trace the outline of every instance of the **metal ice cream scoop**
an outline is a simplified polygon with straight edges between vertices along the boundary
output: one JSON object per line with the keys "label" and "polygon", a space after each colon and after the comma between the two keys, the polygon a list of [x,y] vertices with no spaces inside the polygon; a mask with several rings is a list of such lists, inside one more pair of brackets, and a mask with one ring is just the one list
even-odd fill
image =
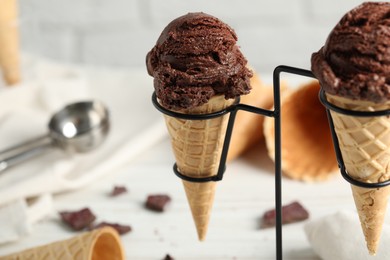
{"label": "metal ice cream scoop", "polygon": [[104,140],[108,133],[110,128],[109,113],[106,107],[100,101],[88,101],[84,102],[79,102],[68,105],[53,115],[48,124],[49,133],[43,136],[16,146],[12,147],[0,152],[0,172],[25,160],[33,157],[41,153],[51,147],[56,147],[71,152],[83,153],[91,150],[98,146]]}

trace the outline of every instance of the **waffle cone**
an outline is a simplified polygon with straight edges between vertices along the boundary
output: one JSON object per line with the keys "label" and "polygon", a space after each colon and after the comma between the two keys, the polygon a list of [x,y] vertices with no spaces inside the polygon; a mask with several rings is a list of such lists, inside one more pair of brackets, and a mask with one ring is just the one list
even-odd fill
{"label": "waffle cone", "polygon": [[125,259],[124,251],[117,231],[110,227],[105,227],[97,230],[84,233],[72,238],[33,248],[17,253],[6,256],[0,257],[1,260],[21,260],[25,259],[34,260],[53,260],[51,259],[61,260],[121,260]]}
{"label": "waffle cone", "polygon": [[[179,172],[184,175],[191,177],[209,177],[217,174],[219,164],[228,120],[228,115],[206,120],[187,120],[165,116],[166,125],[170,134],[173,151],[176,158],[176,162]],[[204,240],[206,235],[215,193],[216,183],[214,182],[196,183],[183,180],[183,183],[187,198],[197,230],[199,240]],[[201,106],[191,109],[182,110],[177,112],[188,114],[203,114],[220,111],[232,104],[234,100],[225,100],[224,96],[215,96],[209,100],[209,102]]]}
{"label": "waffle cone", "polygon": [[[317,81],[313,81],[294,90],[283,93],[281,103],[281,112],[282,128],[281,133],[282,141],[281,145],[282,155],[282,169],[284,174],[290,178],[298,180],[309,181],[320,181],[326,179],[337,170],[337,163],[336,159],[325,108],[321,104],[318,98],[318,94],[320,87]],[[274,160],[275,149],[274,118],[265,118],[264,127],[264,133],[269,156]]]}
{"label": "waffle cone", "polygon": [[[228,162],[233,160],[264,138],[263,129],[264,116],[253,113],[249,113],[245,111],[238,111],[236,116],[233,130],[230,142],[230,146],[227,158]],[[257,107],[268,109],[273,106],[273,91],[272,87],[265,85],[255,72],[250,80],[251,90],[250,94],[241,96],[240,103]]]}
{"label": "waffle cone", "polygon": [[6,84],[11,85],[18,83],[20,80],[19,47],[19,43],[17,15],[18,15],[17,8],[17,0],[0,0],[0,67]]}
{"label": "waffle cone", "polygon": [[[333,121],[344,163],[348,174],[355,179],[363,182],[372,183],[382,182],[390,179],[390,118],[385,116],[379,117],[354,117],[344,115],[331,111]],[[374,255],[377,250],[380,238],[390,192],[390,186],[377,189],[371,189],[363,188],[351,185],[352,191],[369,252]],[[327,94],[328,101],[337,106],[351,110],[362,111],[375,111],[389,109],[390,103],[378,104],[370,102],[352,100]]]}

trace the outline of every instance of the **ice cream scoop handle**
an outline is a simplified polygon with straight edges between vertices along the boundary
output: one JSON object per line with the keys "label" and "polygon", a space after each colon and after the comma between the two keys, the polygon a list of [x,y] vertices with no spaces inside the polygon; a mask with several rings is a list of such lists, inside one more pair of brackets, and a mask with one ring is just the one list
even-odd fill
{"label": "ice cream scoop handle", "polygon": [[28,141],[19,145],[14,146],[0,152],[0,173],[11,167],[26,160],[34,157],[44,152],[47,148],[51,147],[53,143],[51,138],[47,135],[40,137],[33,140]]}

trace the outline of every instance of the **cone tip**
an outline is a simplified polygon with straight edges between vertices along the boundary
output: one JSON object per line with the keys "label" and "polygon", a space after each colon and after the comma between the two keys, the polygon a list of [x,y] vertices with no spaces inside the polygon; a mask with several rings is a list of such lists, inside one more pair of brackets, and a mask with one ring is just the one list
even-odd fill
{"label": "cone tip", "polygon": [[205,241],[206,238],[207,228],[205,229],[206,228],[201,228],[197,226],[198,241],[199,240],[201,242]]}
{"label": "cone tip", "polygon": [[367,246],[369,253],[371,256],[375,256],[377,252],[377,244],[371,245],[367,244]]}

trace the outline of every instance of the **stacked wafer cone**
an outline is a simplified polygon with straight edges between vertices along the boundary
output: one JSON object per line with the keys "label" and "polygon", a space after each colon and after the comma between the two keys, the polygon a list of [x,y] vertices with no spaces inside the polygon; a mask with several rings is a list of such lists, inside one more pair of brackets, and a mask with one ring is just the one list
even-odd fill
{"label": "stacked wafer cone", "polygon": [[[172,146],[179,172],[184,175],[191,177],[208,177],[216,175],[218,170],[228,119],[228,114],[224,116],[206,120],[187,120],[165,116],[165,120],[171,139]],[[197,230],[199,240],[204,240],[206,235],[215,193],[216,183],[211,181],[203,183],[190,182],[183,180],[183,183],[187,198]],[[209,100],[209,102],[201,106],[190,109],[184,109],[176,112],[187,114],[205,114],[220,111],[234,103],[233,99],[226,100],[223,96],[215,96]]]}
{"label": "stacked wafer cone", "polygon": [[17,7],[17,0],[0,0],[0,68],[4,79],[6,84],[11,85],[18,83],[20,81],[19,46]]}
{"label": "stacked wafer cone", "polygon": [[[356,117],[344,115],[331,111],[333,121],[344,163],[348,174],[355,179],[362,182],[373,183],[382,182],[390,179],[390,118],[386,116],[378,117]],[[352,191],[369,252],[374,255],[378,248],[381,232],[390,192],[390,186],[377,189],[371,189],[363,188],[351,185]],[[390,102],[379,104],[363,101],[352,100],[327,94],[328,101],[335,105],[346,109],[358,111],[376,111],[389,109]]]}
{"label": "stacked wafer cone", "polygon": [[1,260],[22,260],[26,259],[33,260],[113,260],[124,260],[125,256],[119,236],[116,230],[110,227],[105,227],[89,232],[87,232],[72,238],[33,248],[20,252],[6,256],[0,257]]}
{"label": "stacked wafer cone", "polygon": [[[282,169],[284,174],[290,178],[305,181],[320,181],[325,179],[337,171],[337,162],[335,157],[333,143],[331,137],[325,108],[321,104],[318,98],[318,94],[320,87],[317,81],[313,81],[300,86],[294,90],[290,90],[283,93],[281,103],[281,111],[282,129],[281,133],[282,141],[281,147],[282,153]],[[274,122],[274,118],[265,118],[264,127],[264,133],[269,156],[274,160],[275,147]]]}

